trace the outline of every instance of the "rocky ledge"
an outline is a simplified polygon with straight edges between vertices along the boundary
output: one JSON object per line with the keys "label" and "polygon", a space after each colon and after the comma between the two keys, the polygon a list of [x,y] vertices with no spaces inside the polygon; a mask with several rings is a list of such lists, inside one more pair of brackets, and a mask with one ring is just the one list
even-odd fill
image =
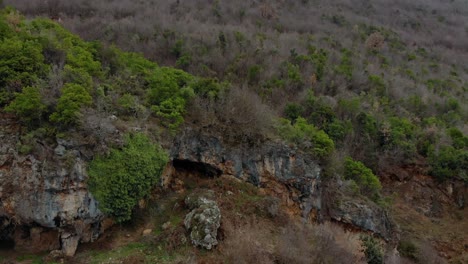
{"label": "rocky ledge", "polygon": [[[322,170],[316,159],[310,155],[280,142],[267,142],[263,144],[224,144],[222,137],[211,135],[205,132],[187,129],[176,139],[171,150],[173,170],[197,171],[201,174],[211,177],[226,175],[232,176],[249,182],[259,187],[280,183],[288,192],[285,198],[299,204],[303,217],[307,219],[312,214],[320,221],[328,219],[348,225],[354,228],[375,233],[387,240],[393,240],[397,235],[397,228],[384,209],[370,201],[347,196],[340,189],[340,184],[325,184],[322,180]],[[167,178],[171,175],[163,175]]]}

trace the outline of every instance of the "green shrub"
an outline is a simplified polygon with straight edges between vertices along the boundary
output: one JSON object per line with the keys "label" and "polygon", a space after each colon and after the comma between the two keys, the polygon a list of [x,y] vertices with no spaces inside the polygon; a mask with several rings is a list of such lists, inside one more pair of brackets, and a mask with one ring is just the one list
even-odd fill
{"label": "green shrub", "polygon": [[288,80],[294,85],[295,85],[299,86],[303,84],[303,82],[300,71],[299,66],[294,64],[288,63],[287,66],[287,72]]}
{"label": "green shrub", "polygon": [[379,245],[378,241],[371,236],[361,236],[360,239],[361,240],[365,256],[366,256],[366,260],[368,264],[383,264],[384,262],[384,256],[383,251],[380,244]]}
{"label": "green shrub", "polygon": [[433,150],[429,157],[428,162],[431,167],[430,171],[430,175],[436,177],[439,181],[443,181],[448,180],[454,178],[459,178],[468,181],[468,177],[466,168],[468,168],[468,151],[465,149],[457,149],[451,146],[443,146],[437,151]]}
{"label": "green shrub", "polygon": [[353,75],[353,67],[351,57],[352,57],[352,53],[350,50],[346,49],[343,49],[341,50],[342,54],[341,61],[339,65],[336,67],[335,71],[340,74],[344,75],[347,78],[345,79],[351,80]]}
{"label": "green shrub", "polygon": [[382,126],[381,131],[382,140],[382,144],[385,149],[398,150],[402,152],[402,158],[407,159],[413,159],[417,152],[416,144],[416,140],[418,135],[418,127],[409,120],[404,118],[393,117],[389,119],[389,123]]}
{"label": "green shrub", "polygon": [[80,109],[85,106],[90,106],[92,103],[92,98],[86,89],[82,86],[78,84],[66,84],[62,89],[62,94],[57,103],[56,111],[50,116],[50,120],[54,122],[60,123],[66,126],[79,124],[78,123],[81,117]]}
{"label": "green shrub", "polygon": [[382,188],[381,184],[378,178],[372,171],[372,170],[367,167],[360,161],[354,161],[352,158],[348,157],[345,160],[345,179],[349,179],[355,181],[359,187],[362,194],[367,196],[376,202],[379,198],[380,191]]}
{"label": "green shrub", "polygon": [[38,122],[41,120],[43,114],[46,109],[45,105],[42,101],[41,95],[37,87],[24,87],[21,93],[16,93],[15,98],[6,108],[7,111],[15,113],[20,119],[24,123],[30,127],[34,126]]}
{"label": "green shrub", "polygon": [[299,116],[293,126],[290,120],[284,119],[280,119],[280,123],[278,127],[278,131],[281,137],[286,140],[294,143],[299,145],[308,150],[314,155],[320,158],[323,158],[330,154],[334,149],[334,142],[330,138],[324,131],[317,129],[314,125],[310,124],[303,118]]}
{"label": "green shrub", "polygon": [[457,149],[462,149],[468,147],[468,137],[464,135],[463,134],[459,129],[453,127],[453,128],[448,129],[447,132],[450,137],[452,140],[452,145]]}
{"label": "green shrub", "polygon": [[149,84],[148,97],[148,102],[152,105],[158,105],[162,102],[170,98],[179,96],[180,89],[186,86],[193,81],[193,76],[181,70],[170,68],[163,67],[156,70],[147,78]]}
{"label": "green shrub", "polygon": [[400,254],[405,257],[415,260],[417,260],[417,256],[418,252],[416,245],[411,241],[405,240],[401,240],[399,243],[397,248]]}
{"label": "green shrub", "polygon": [[311,59],[315,67],[315,73],[318,81],[320,81],[324,78],[326,64],[328,60],[328,52],[322,49],[318,49],[314,46],[310,45],[308,48],[308,52]]}
{"label": "green shrub", "polygon": [[31,85],[41,75],[45,74],[47,69],[46,65],[44,63],[44,58],[42,54],[42,47],[38,42],[31,40],[23,40],[16,37],[11,38],[7,38],[0,42],[0,88],[10,83],[18,83],[24,86]]}
{"label": "green shrub", "polygon": [[134,134],[125,136],[125,145],[120,149],[112,149],[109,155],[105,156],[98,156],[89,164],[89,186],[92,193],[99,203],[99,208],[105,213],[115,218],[116,222],[123,222],[129,220],[132,214],[132,210],[139,200],[149,195],[152,187],[158,182],[163,169],[168,160],[168,156],[160,146],[154,144],[143,134]]}
{"label": "green shrub", "polygon": [[185,112],[185,105],[186,103],[184,99],[180,97],[170,98],[162,102],[161,104],[152,106],[151,109],[156,116],[162,118],[163,124],[167,127],[173,132],[184,122],[183,116]]}
{"label": "green shrub", "polygon": [[303,114],[304,110],[302,106],[296,103],[288,103],[285,108],[284,113],[286,117],[287,118],[291,121],[294,121]]}

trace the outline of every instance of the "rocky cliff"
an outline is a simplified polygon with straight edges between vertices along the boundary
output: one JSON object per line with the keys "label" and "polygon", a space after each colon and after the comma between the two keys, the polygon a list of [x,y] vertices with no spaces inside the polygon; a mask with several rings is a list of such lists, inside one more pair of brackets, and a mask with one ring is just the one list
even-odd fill
{"label": "rocky cliff", "polygon": [[58,144],[54,150],[45,143],[37,142],[37,150],[34,155],[27,154],[23,155],[18,152],[20,134],[19,127],[14,120],[5,115],[1,115],[0,122],[0,219],[3,219],[3,227],[0,231],[2,240],[12,240],[16,248],[22,248],[32,251],[54,250],[61,249],[65,255],[73,255],[79,242],[87,242],[95,240],[99,234],[100,222],[103,217],[97,206],[97,202],[88,191],[86,187],[86,163],[76,146]]}
{"label": "rocky cliff", "polygon": [[329,184],[322,182],[322,169],[315,159],[310,155],[280,142],[268,142],[261,144],[235,144],[222,142],[224,138],[189,129],[179,135],[175,141],[171,150],[171,155],[173,159],[174,170],[199,170],[203,174],[213,177],[223,174],[235,177],[250,182],[255,185],[262,188],[279,183],[287,188],[286,195],[280,190],[275,195],[292,201],[300,205],[303,217],[308,218],[312,214],[319,220],[334,220],[361,230],[373,232],[388,240],[392,240],[397,237],[397,228],[383,209],[368,200],[355,197],[348,197],[340,189],[344,185],[339,183]]}
{"label": "rocky cliff", "polygon": [[[59,140],[53,144],[38,142],[34,154],[19,154],[17,145],[21,142],[19,127],[13,119],[3,114],[0,125],[0,139],[2,143],[0,147],[0,239],[4,241],[12,241],[17,249],[26,248],[30,251],[61,250],[60,254],[73,255],[79,242],[89,242],[95,240],[102,231],[101,222],[104,216],[99,210],[96,201],[87,189],[86,161],[90,156],[85,154],[91,147],[72,141]],[[369,201],[345,196],[340,192],[339,187],[331,187],[322,181],[322,169],[313,157],[297,149],[280,142],[268,142],[261,144],[235,144],[224,142],[222,138],[188,128],[177,136],[171,147],[171,163],[163,178],[167,182],[174,172],[182,170],[195,171],[200,175],[211,177],[226,175],[247,181],[259,187],[272,190],[272,194],[285,200],[293,207],[297,207],[304,218],[313,217],[320,221],[329,219],[353,226],[359,229],[373,232],[388,240],[394,237],[395,226],[382,209]]]}

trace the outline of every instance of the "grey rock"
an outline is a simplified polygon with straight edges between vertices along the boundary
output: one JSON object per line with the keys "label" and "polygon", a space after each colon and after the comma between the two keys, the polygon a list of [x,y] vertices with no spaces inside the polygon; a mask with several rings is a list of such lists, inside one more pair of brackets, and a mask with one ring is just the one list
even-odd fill
{"label": "grey rock", "polygon": [[58,145],[54,150],[55,154],[59,156],[64,156],[66,151],[66,148],[62,145]]}
{"label": "grey rock", "polygon": [[[16,146],[20,133],[15,126],[3,122],[0,126],[2,137],[0,149],[0,160],[2,164],[0,168],[0,219],[7,219],[14,222],[15,230],[8,232],[11,239],[15,239],[15,245],[33,251],[46,248],[48,250],[62,250],[65,255],[73,255],[79,241],[87,242],[96,240],[100,233],[100,223],[104,216],[97,206],[97,202],[89,192],[86,183],[88,176],[86,172],[86,161],[80,156],[80,152],[70,148],[81,144],[79,143],[60,139],[55,149],[49,146],[40,146],[34,155],[21,155],[17,151]],[[72,237],[64,234],[73,233]],[[0,230],[3,235],[8,233]]]}
{"label": "grey rock", "polygon": [[190,239],[193,245],[203,247],[209,250],[218,244],[217,237],[217,233],[221,220],[221,213],[219,208],[215,201],[211,199],[213,194],[207,191],[205,194],[201,193],[196,193],[187,197],[185,203],[192,211],[186,215],[184,222],[185,227],[190,233]]}
{"label": "grey rock", "polygon": [[[187,129],[177,137],[171,151],[173,165],[176,170],[198,170],[200,174],[212,177],[223,175],[232,176],[244,180],[261,187],[266,186],[272,180],[286,185],[291,193],[299,193],[299,195],[290,195],[294,201],[299,204],[305,218],[315,211],[319,221],[330,219],[347,224],[353,225],[357,228],[376,233],[387,239],[393,239],[396,226],[384,210],[368,200],[356,200],[352,197],[343,196],[340,203],[335,203],[328,197],[341,193],[339,184],[325,185],[322,181],[321,176],[322,170],[315,158],[297,148],[288,146],[280,142],[266,142],[262,144],[235,144],[223,142],[222,138],[208,134],[204,132]],[[272,214],[276,214],[274,206],[272,206]]]}
{"label": "grey rock", "polygon": [[211,177],[215,177],[222,174],[232,176],[249,182],[257,186],[264,185],[273,179],[296,189],[301,193],[299,202],[306,215],[313,210],[321,210],[321,168],[313,157],[296,149],[281,143],[268,142],[258,146],[240,145],[225,145],[221,138],[205,134],[196,130],[187,129],[177,137],[171,150],[171,156],[173,160],[173,166],[177,169],[199,170],[201,174]]}

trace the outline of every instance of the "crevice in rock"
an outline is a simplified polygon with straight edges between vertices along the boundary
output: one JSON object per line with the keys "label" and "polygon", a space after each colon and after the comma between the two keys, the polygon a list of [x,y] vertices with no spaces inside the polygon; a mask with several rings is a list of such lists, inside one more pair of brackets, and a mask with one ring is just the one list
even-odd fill
{"label": "crevice in rock", "polygon": [[172,163],[173,163],[173,167],[178,171],[182,172],[186,172],[192,174],[196,174],[202,177],[206,177],[213,178],[218,177],[222,174],[221,170],[213,166],[206,163],[200,162],[195,162],[187,160],[178,159],[174,159]]}
{"label": "crevice in rock", "polygon": [[14,249],[15,245],[13,237],[14,226],[8,218],[4,217],[0,217],[0,250],[5,250]]}

